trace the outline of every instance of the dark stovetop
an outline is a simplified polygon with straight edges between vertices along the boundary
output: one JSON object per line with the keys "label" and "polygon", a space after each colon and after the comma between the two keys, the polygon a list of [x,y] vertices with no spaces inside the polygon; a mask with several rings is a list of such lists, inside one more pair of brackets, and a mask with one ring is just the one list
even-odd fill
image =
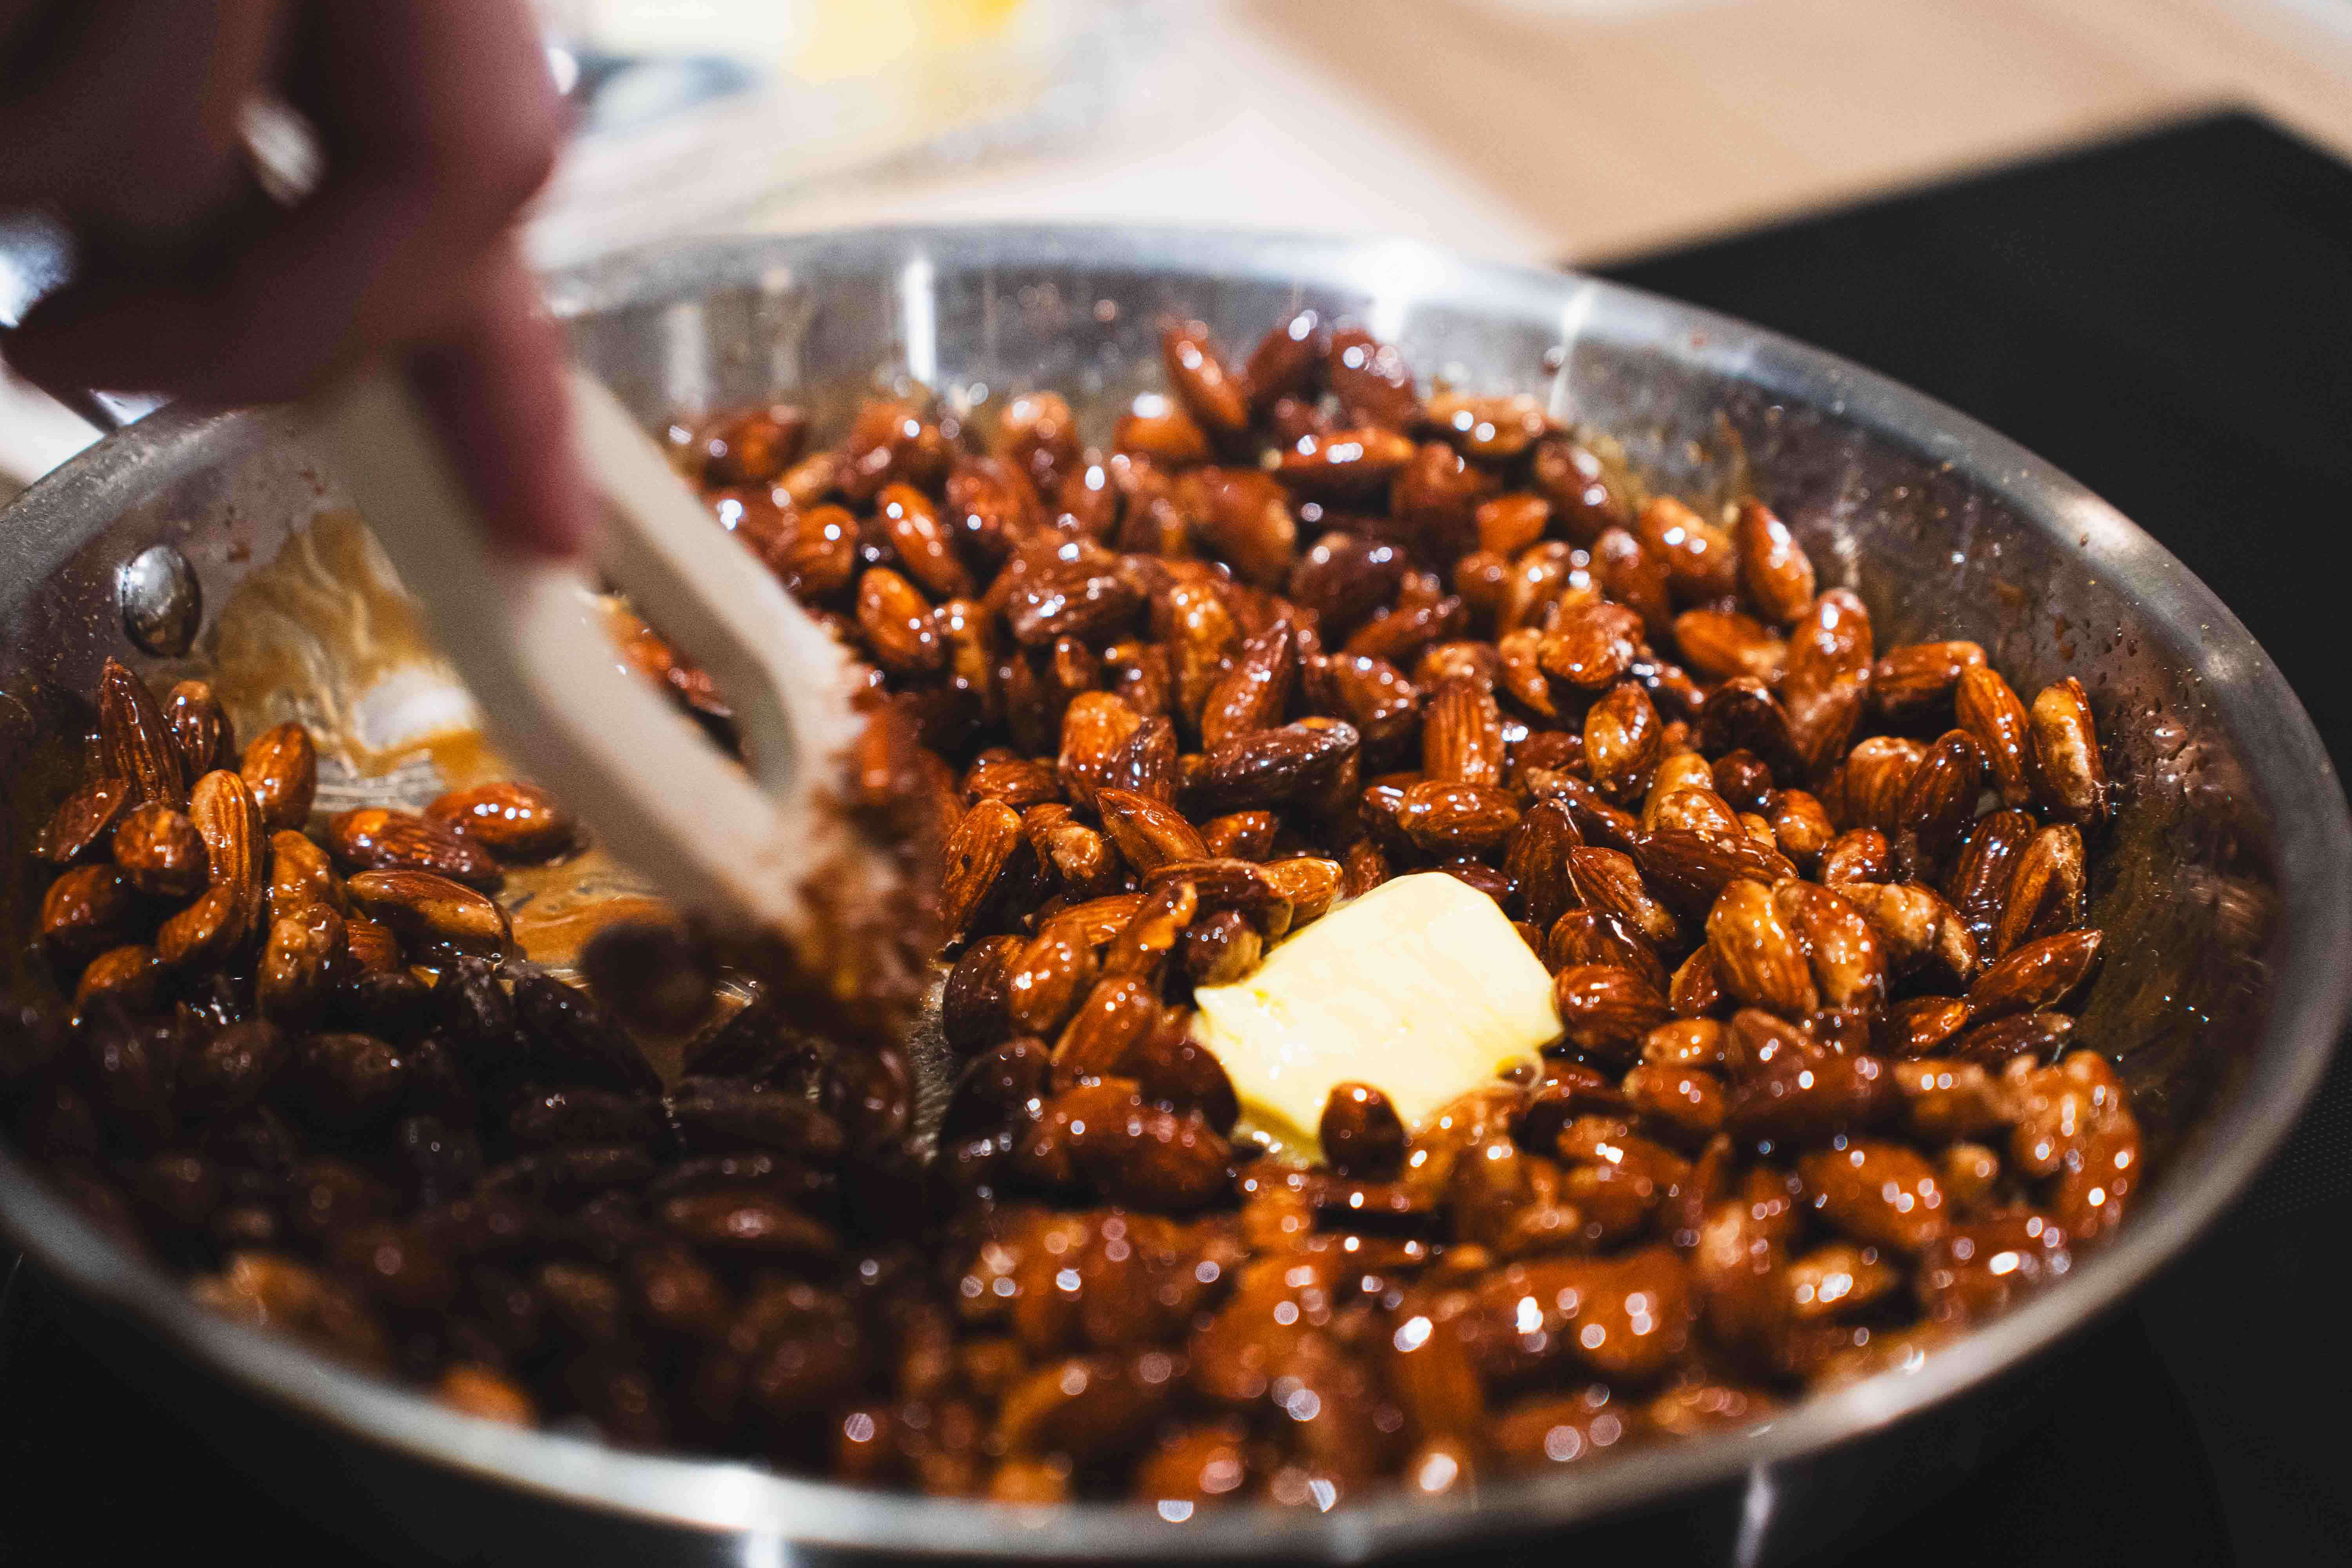
{"label": "dark stovetop", "polygon": [[[1838,352],[1945,399],[2049,458],[2116,503],[2179,555],[2246,621],[2302,695],[2341,767],[2352,744],[2352,689],[2345,683],[2337,574],[2314,569],[2325,540],[2352,524],[2352,170],[2248,117],[2223,114],[1724,240],[1596,268],[1605,274],[1745,317]],[[2051,1368],[2050,1414],[1958,1490],[1851,1554],[1854,1564],[2268,1564],[2352,1558],[2352,1426],[2336,1415],[2352,1367],[2322,1258],[2352,1194],[2352,1073],[2340,1058],[2317,1104],[2247,1200],[2126,1312],[2091,1331]],[[0,1563],[177,1560],[193,1542],[230,1543],[243,1562],[373,1563],[253,1485],[79,1350],[35,1292],[0,1342]]]}

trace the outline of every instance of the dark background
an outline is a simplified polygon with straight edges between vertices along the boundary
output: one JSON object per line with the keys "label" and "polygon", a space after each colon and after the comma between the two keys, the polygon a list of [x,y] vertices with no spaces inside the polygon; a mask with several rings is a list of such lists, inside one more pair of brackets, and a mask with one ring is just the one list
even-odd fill
{"label": "dark background", "polygon": [[[2341,768],[2352,742],[2344,573],[2327,568],[2352,521],[2352,169],[2246,115],[2219,115],[1722,240],[1591,269],[1760,322],[1857,360],[1953,404],[2066,468],[2170,548],[2247,623],[2302,696]],[[2352,1074],[2340,1058],[2318,1101],[2248,1199],[2127,1310],[2087,1332],[2049,1367],[2050,1414],[1957,1492],[1850,1554],[1853,1564],[2268,1564],[2352,1561],[2352,1361],[2337,1261],[2352,1186]],[[0,1332],[0,1563],[170,1563],[224,1548],[247,1563],[373,1563],[239,1479],[220,1458],[75,1346],[37,1289]]]}

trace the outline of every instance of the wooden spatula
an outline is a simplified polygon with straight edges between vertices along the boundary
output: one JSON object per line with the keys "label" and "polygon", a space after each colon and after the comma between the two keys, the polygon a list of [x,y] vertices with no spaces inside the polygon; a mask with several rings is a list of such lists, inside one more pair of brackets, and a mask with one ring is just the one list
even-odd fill
{"label": "wooden spatula", "polygon": [[647,619],[709,672],[735,713],[746,758],[739,764],[622,660],[593,600],[594,586],[583,567],[513,554],[493,545],[430,420],[397,372],[373,369],[323,395],[310,406],[310,436],[374,531],[501,744],[536,780],[565,799],[608,849],[736,944],[765,952],[808,998],[875,1017],[902,1012],[923,971],[919,860],[856,805],[859,767],[873,774],[871,717],[852,708],[853,668],[840,647],[709,514],[607,388],[574,370],[575,442],[584,468],[607,504],[594,562]]}

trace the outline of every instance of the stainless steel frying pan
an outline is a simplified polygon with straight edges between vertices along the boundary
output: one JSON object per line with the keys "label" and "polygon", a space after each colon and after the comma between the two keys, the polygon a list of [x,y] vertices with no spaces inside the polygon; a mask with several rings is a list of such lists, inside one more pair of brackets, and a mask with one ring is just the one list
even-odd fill
{"label": "stainless steel frying pan", "polygon": [[[1613,432],[1657,484],[1692,492],[1753,487],[1793,522],[1824,574],[1864,594],[1885,643],[1928,636],[1973,637],[2022,686],[2072,674],[2089,687],[2126,805],[2093,899],[2112,954],[2084,1020],[2085,1036],[2122,1062],[2149,1126],[2157,1177],[2122,1237],[2048,1294],[1920,1363],[1802,1404],[1758,1436],[1650,1448],[1443,1503],[1381,1499],[1321,1513],[1243,1507],[1172,1526],[1148,1510],[1099,1504],[1031,1510],[856,1491],[734,1463],[625,1453],[575,1437],[480,1424],[205,1314],[168,1279],[110,1246],[0,1146],[0,1220],[53,1286],[87,1306],[87,1331],[258,1474],[373,1540],[393,1532],[446,1558],[770,1563],[846,1554],[1116,1559],[1259,1555],[1339,1561],[1570,1529],[1742,1563],[1785,1560],[1866,1518],[1915,1504],[1963,1469],[2032,1390],[2034,1361],[2179,1252],[2247,1182],[2316,1082],[2352,997],[2352,844],[2341,790],[2302,707],[2236,619],[2148,537],[2062,474],[1951,410],[1825,355],[1727,320],[1586,279],[1475,263],[1412,245],[1124,228],[902,229],[679,245],[558,279],[552,291],[583,359],[649,423],[785,391],[835,413],[877,382],[918,380],[980,410],[1031,385],[1083,390],[1105,407],[1158,382],[1155,321],[1168,310],[1202,318],[1236,346],[1298,304],[1360,320],[1429,377],[1547,395],[1557,414]],[[279,415],[163,412],[100,445],[0,515],[0,916],[11,954],[24,950],[37,886],[22,873],[22,834],[63,787],[85,694],[109,654],[158,672],[205,658],[213,617],[237,584],[340,500]]]}

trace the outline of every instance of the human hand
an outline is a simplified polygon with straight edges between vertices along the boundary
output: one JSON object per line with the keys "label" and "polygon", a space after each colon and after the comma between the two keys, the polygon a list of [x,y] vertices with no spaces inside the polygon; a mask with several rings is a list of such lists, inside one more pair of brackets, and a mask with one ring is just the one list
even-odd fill
{"label": "human hand", "polygon": [[[560,332],[543,315],[513,234],[514,216],[547,178],[559,138],[559,108],[534,25],[521,0],[0,0],[0,207],[41,206],[75,231],[82,261],[73,280],[38,304],[5,342],[6,357],[27,378],[47,386],[161,392],[210,405],[298,398],[340,370],[383,354],[402,356],[499,538],[521,549],[564,554],[579,547],[589,509],[571,457]],[[317,130],[326,162],[320,184],[289,208],[257,201],[240,129],[247,104],[272,96],[301,111]]]}

